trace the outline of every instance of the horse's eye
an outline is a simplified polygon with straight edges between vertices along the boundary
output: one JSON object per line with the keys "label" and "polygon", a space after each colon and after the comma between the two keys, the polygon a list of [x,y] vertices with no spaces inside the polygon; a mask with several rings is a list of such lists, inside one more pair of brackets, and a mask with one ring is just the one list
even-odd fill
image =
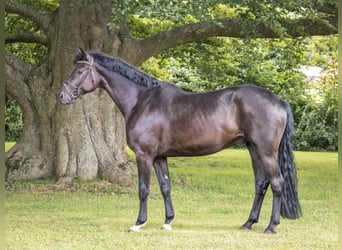
{"label": "horse's eye", "polygon": [[83,72],[83,70],[82,69],[78,69],[77,72],[78,74],[82,74]]}

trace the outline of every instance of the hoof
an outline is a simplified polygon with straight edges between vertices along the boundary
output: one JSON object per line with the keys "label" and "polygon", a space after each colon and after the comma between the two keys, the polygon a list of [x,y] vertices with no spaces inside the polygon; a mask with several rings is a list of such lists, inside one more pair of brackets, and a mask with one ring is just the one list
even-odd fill
{"label": "hoof", "polygon": [[242,225],[240,228],[240,229],[245,230],[251,230],[251,227],[246,225]]}
{"label": "hoof", "polygon": [[139,232],[141,227],[145,226],[147,222],[144,223],[140,225],[135,225],[131,227],[128,231],[129,232]]}
{"label": "hoof", "polygon": [[277,234],[277,232],[273,229],[265,229],[264,233],[267,234]]}
{"label": "hoof", "polygon": [[164,224],[161,228],[161,230],[171,231],[172,229],[171,225],[169,224]]}

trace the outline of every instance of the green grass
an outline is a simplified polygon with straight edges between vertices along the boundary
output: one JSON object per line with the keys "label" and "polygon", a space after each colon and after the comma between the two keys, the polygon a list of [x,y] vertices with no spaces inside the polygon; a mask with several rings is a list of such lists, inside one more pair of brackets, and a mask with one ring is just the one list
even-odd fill
{"label": "green grass", "polygon": [[12,148],[16,143],[14,142],[6,142],[5,145],[5,152],[6,152]]}
{"label": "green grass", "polygon": [[253,175],[247,150],[230,149],[207,157],[169,158],[169,165],[173,185],[172,193],[176,217],[172,225],[174,231],[167,232],[159,229],[164,219],[164,208],[157,181],[153,174],[148,213],[149,217],[148,224],[138,233],[128,233],[127,229],[135,222],[138,210],[138,197],[136,187],[125,189],[98,181],[80,184],[67,191],[54,191],[50,186],[54,180],[47,180],[31,182],[16,182],[6,193],[6,249],[337,249],[337,169],[337,153],[296,152],[296,159],[298,167],[299,193],[304,216],[298,220],[281,220],[281,224],[277,227],[278,235],[264,235],[263,230],[268,225],[271,209],[271,194],[270,189],[265,199],[259,222],[251,231],[240,230],[239,226],[247,219],[251,206],[254,190]]}

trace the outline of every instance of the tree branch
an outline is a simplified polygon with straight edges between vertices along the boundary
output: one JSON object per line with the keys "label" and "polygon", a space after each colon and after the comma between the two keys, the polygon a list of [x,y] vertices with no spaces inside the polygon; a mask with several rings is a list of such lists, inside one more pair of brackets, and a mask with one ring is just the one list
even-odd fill
{"label": "tree branch", "polygon": [[331,3],[325,3],[322,5],[317,5],[315,8],[317,11],[322,13],[336,15],[336,17],[338,13],[337,0],[335,4]]}
{"label": "tree branch", "polygon": [[5,91],[10,95],[18,102],[21,107],[23,103],[19,102],[24,102],[31,99],[31,95],[28,87],[25,83],[25,81],[29,76],[33,66],[19,59],[10,53],[5,51]]}
{"label": "tree branch", "polygon": [[[238,18],[232,19],[220,19],[213,22],[206,21],[188,24],[174,28],[169,30],[163,31],[153,36],[141,40],[135,41],[144,53],[140,55],[136,55],[137,60],[136,65],[138,65],[150,57],[159,53],[164,50],[184,43],[195,42],[215,36],[219,36],[241,38],[246,38],[249,34],[242,32],[246,26],[246,21]],[[331,16],[323,20],[291,20],[284,20],[280,21],[282,27],[286,28],[288,35],[292,37],[323,35],[337,34],[337,16]],[[258,23],[251,21],[248,25],[248,29],[256,31],[256,33],[258,38],[280,38],[280,35],[273,29],[267,25],[262,23]]]}
{"label": "tree branch", "polygon": [[42,30],[47,31],[49,22],[50,19],[48,14],[44,14],[39,11],[36,9],[28,5],[20,3],[7,0],[5,3],[5,11],[9,13],[13,13],[27,18],[31,20],[37,24]]}
{"label": "tree branch", "polygon": [[[20,140],[29,140],[31,143],[38,138],[37,134],[36,117],[36,112],[34,112],[33,105],[34,101],[32,97],[32,94],[28,85],[29,80],[33,77],[32,72],[36,65],[32,65],[21,60],[10,53],[5,51],[5,91],[18,103],[21,108],[23,114],[24,126]],[[11,152],[8,153],[11,154]],[[9,157],[9,155],[6,156]]]}
{"label": "tree branch", "polygon": [[6,44],[18,42],[29,43],[39,43],[47,46],[48,44],[48,40],[46,36],[45,35],[28,33],[23,33],[19,34],[7,35],[5,38],[5,42]]}

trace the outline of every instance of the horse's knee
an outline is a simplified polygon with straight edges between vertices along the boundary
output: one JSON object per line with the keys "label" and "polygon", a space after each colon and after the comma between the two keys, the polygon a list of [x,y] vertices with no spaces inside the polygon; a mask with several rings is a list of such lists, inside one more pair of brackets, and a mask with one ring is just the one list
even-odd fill
{"label": "horse's knee", "polygon": [[171,187],[169,183],[164,183],[160,185],[161,192],[164,197],[165,197],[169,196],[171,191]]}
{"label": "horse's knee", "polygon": [[142,184],[141,186],[140,184],[139,191],[139,198],[142,200],[148,199],[147,198],[149,194],[149,189],[146,185]]}
{"label": "horse's knee", "polygon": [[284,182],[284,180],[282,176],[278,176],[278,177],[272,179],[271,182],[271,186],[273,193],[277,195],[281,195]]}
{"label": "horse's knee", "polygon": [[265,195],[266,192],[269,184],[269,181],[268,180],[265,180],[261,181],[256,181],[255,186],[255,191],[257,195]]}

